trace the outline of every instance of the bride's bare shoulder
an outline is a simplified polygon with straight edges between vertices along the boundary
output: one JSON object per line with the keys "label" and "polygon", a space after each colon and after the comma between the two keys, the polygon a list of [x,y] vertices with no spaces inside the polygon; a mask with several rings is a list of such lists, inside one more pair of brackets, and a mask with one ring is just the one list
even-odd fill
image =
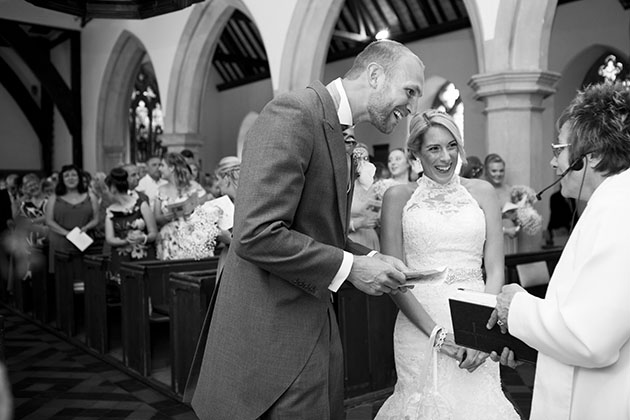
{"label": "bride's bare shoulder", "polygon": [[461,185],[465,187],[472,196],[483,206],[484,204],[498,202],[497,194],[495,188],[487,181],[480,179],[474,179],[460,178]]}

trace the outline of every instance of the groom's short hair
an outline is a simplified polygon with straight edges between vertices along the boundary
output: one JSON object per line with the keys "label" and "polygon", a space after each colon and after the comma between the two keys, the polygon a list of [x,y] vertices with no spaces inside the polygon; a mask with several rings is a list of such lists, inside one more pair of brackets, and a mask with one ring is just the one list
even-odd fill
{"label": "groom's short hair", "polygon": [[353,80],[359,77],[367,68],[370,63],[376,63],[382,66],[386,75],[389,76],[394,68],[397,66],[399,60],[406,55],[413,54],[407,47],[400,43],[392,40],[378,40],[369,44],[362,52],[358,54],[354,61],[353,65],[344,76],[345,79]]}

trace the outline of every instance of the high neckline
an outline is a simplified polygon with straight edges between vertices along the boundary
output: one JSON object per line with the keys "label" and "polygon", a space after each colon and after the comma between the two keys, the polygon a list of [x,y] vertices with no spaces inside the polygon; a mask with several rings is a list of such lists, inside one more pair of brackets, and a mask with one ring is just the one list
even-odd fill
{"label": "high neckline", "polygon": [[460,185],[460,177],[457,175],[453,175],[451,179],[447,183],[443,184],[437,182],[425,175],[424,175],[417,179],[418,185],[423,185],[429,188],[434,189],[451,189],[456,187]]}

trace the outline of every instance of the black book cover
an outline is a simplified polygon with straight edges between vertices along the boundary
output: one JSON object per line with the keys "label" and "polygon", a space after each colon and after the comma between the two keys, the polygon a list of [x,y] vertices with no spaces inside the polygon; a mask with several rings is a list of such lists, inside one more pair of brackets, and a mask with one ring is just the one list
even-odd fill
{"label": "black book cover", "polygon": [[[500,355],[504,347],[508,347],[514,352],[516,360],[535,364],[537,356],[537,351],[509,333],[502,334],[497,324],[490,331],[485,327],[495,305],[488,306],[484,303],[467,301],[467,295],[474,293],[480,295],[485,294],[477,292],[459,292],[458,296],[449,299],[454,335],[456,344],[490,353],[494,351]],[[495,298],[493,294],[488,297]]]}

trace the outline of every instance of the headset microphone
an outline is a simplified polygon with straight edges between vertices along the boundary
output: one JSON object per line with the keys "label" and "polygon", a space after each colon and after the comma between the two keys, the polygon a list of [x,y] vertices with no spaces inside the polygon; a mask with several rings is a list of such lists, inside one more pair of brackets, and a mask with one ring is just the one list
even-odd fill
{"label": "headset microphone", "polygon": [[571,163],[569,167],[559,176],[559,178],[536,194],[536,199],[540,200],[543,193],[559,183],[569,172],[574,171],[580,171],[584,166],[584,161],[585,155],[583,155]]}

